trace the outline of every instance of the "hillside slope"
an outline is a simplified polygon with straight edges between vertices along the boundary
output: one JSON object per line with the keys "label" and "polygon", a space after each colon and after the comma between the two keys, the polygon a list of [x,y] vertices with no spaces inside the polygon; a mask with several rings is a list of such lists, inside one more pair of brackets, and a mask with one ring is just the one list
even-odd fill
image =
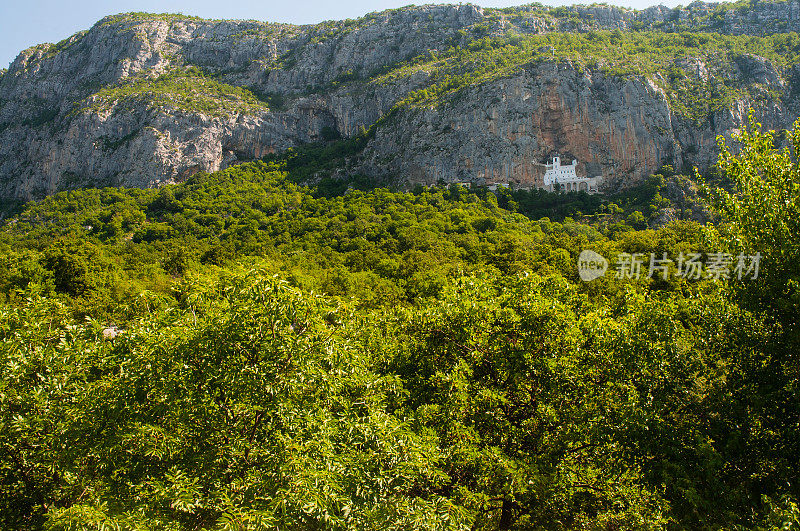
{"label": "hillside slope", "polygon": [[492,10],[469,5],[410,7],[367,15],[359,19],[300,26],[249,21],[211,21],[178,15],[124,14],[105,18],[90,29],[57,44],[43,44],[24,51],[0,77],[0,199],[31,199],[69,188],[107,185],[145,187],[184,180],[198,171],[214,171],[306,143],[365,135],[364,147],[340,171],[407,182],[500,181],[535,184],[545,159],[555,152],[579,159],[583,173],[602,174],[612,186],[634,181],[668,163],[678,169],[694,163],[705,169],[717,159],[716,137],[739,129],[751,108],[767,128],[787,128],[798,115],[800,3],[775,1],[728,4],[694,3],[685,8],[656,7],[639,11],[603,6],[563,8],[526,7]]}

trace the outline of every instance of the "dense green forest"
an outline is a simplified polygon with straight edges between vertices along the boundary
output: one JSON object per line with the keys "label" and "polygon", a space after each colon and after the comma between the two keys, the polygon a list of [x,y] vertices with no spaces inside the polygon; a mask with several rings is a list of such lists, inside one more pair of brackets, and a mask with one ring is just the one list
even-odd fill
{"label": "dense green forest", "polygon": [[[710,223],[693,219],[694,207],[666,197],[669,184],[690,182],[669,168],[614,197],[441,187],[404,191],[366,187],[361,179],[298,184],[304,154],[241,165],[155,190],[105,188],[65,192],[25,206],[4,221],[0,233],[0,529],[685,529],[795,529],[800,523],[800,403],[798,395],[800,338],[800,167],[796,158],[800,136],[788,131],[792,149],[777,149],[772,135],[752,124],[720,158],[721,183],[701,184]],[[578,256],[589,248],[611,261],[607,275],[587,283],[579,279]],[[697,253],[708,268],[702,276],[681,275],[679,258]],[[643,275],[623,274],[618,256],[644,257]],[[737,274],[736,257],[759,254],[760,269]],[[664,271],[647,272],[647,261],[670,256]],[[709,264],[726,256],[731,269],[713,275]],[[659,222],[666,207],[676,213],[668,223]]]}

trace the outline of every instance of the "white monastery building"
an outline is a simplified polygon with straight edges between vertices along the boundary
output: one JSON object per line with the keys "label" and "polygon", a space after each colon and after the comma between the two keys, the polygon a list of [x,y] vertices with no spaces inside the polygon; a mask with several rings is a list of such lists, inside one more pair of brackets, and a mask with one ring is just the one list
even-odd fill
{"label": "white monastery building", "polygon": [[599,192],[599,186],[602,180],[602,176],[592,177],[578,177],[576,173],[577,161],[573,160],[571,164],[562,166],[560,158],[557,156],[553,158],[552,164],[545,164],[545,173],[543,177],[543,188],[549,191],[584,191],[590,194],[595,194]]}

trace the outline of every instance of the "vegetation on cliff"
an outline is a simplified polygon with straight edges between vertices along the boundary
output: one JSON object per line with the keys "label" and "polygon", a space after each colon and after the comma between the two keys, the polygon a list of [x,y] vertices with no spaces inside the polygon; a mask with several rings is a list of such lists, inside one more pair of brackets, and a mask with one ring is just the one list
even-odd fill
{"label": "vegetation on cliff", "polygon": [[419,56],[376,79],[374,83],[394,83],[417,72],[426,72],[430,82],[426,87],[413,92],[397,105],[426,106],[445,104],[465,89],[514,74],[526,66],[543,62],[568,63],[580,71],[623,79],[646,77],[665,91],[675,112],[697,122],[705,120],[710,114],[730,107],[733,101],[744,96],[753,101],[779,101],[783,95],[772,94],[762,86],[740,61],[742,57],[755,56],[769,60],[772,66],[780,70],[794,66],[800,61],[800,38],[795,32],[761,37],[745,35],[734,36],[711,33],[667,33],[655,31],[623,31],[616,30],[581,33],[554,32],[541,35],[506,35],[473,40],[468,45],[452,47],[445,51]]}
{"label": "vegetation on cliff", "polygon": [[106,111],[116,107],[129,108],[143,104],[153,108],[164,107],[211,116],[227,116],[243,114],[256,114],[268,111],[268,105],[247,89],[226,84],[205,74],[202,70],[196,67],[188,67],[172,70],[164,74],[156,75],[146,72],[131,78],[127,78],[115,85],[102,89],[77,106],[80,111]]}

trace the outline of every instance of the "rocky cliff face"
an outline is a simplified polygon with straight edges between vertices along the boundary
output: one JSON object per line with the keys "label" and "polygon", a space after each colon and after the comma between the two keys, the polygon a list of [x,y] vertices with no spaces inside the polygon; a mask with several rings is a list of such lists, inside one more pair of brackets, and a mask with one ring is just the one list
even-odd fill
{"label": "rocky cliff face", "polygon": [[[698,2],[674,11],[662,7],[639,11],[607,7],[488,10],[469,5],[412,7],[372,14],[358,20],[299,26],[246,21],[208,21],[179,16],[131,14],[105,18],[89,30],[55,45],[40,45],[22,52],[7,71],[0,73],[0,197],[28,199],[80,186],[151,186],[182,180],[200,170],[211,171],[305,143],[355,135],[379,121],[364,152],[352,162],[351,171],[412,182],[459,181],[505,181],[536,185],[545,158],[556,152],[579,160],[586,173],[603,175],[615,186],[648,174],[664,164],[709,166],[716,156],[716,135],[728,135],[741,126],[749,108],[754,108],[765,125],[786,128],[796,116],[797,68],[752,54],[741,54],[718,74],[742,89],[699,119],[681,113],[661,71],[625,75],[610,71],[602,61],[592,64],[554,55],[550,61],[535,60],[467,84],[432,103],[409,104],[419,93],[441,81],[437,64],[448,62],[447,53],[470,47],[481,39],[609,29],[680,28],[736,34],[800,30],[799,2],[754,3],[750,11]],[[710,74],[703,58],[687,58],[687,85]]]}
{"label": "rocky cliff face", "polygon": [[[578,159],[578,175],[602,175],[606,184],[615,188],[653,173],[667,163],[678,169],[693,165],[706,169],[715,163],[718,152],[717,137],[721,135],[728,139],[747,121],[749,109],[755,108],[761,124],[771,128],[789,127],[798,114],[796,108],[775,102],[755,102],[744,99],[735,100],[732,105],[714,112],[701,125],[675,114],[664,91],[645,77],[620,78],[595,71],[580,70],[570,63],[533,66],[519,74],[470,89],[458,102],[441,108],[420,109],[405,113],[392,126],[379,129],[369,148],[369,173],[380,173],[386,166],[416,182],[507,182],[529,187],[540,185],[544,170],[543,163],[556,152],[565,160]],[[787,89],[780,77],[768,86],[778,90]],[[765,80],[776,73],[771,68]]]}
{"label": "rocky cliff face", "polygon": [[569,64],[545,64],[517,75],[475,88],[457,104],[443,112],[438,109],[421,110],[403,115],[396,127],[381,128],[371,146],[375,171],[379,171],[381,160],[396,165],[398,173],[423,182],[481,180],[487,182],[508,182],[531,186],[541,184],[545,159],[550,153],[560,153],[566,159],[574,158],[581,162],[577,173],[610,177],[650,174],[666,163],[676,163],[682,156],[680,145],[676,140],[670,108],[663,93],[641,79],[622,80],[588,72],[579,72]]}

